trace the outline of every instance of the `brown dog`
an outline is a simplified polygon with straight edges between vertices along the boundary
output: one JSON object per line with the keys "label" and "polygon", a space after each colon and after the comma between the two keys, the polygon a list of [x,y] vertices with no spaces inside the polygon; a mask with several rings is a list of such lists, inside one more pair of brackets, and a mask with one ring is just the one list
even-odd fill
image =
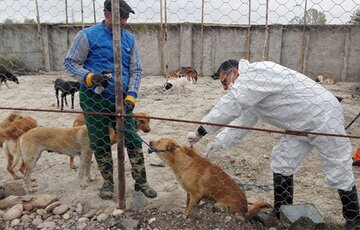
{"label": "brown dog", "polygon": [[5,140],[4,133],[5,129],[13,122],[18,119],[23,117],[20,113],[16,112],[13,112],[5,118],[0,124],[0,147],[2,147]]}
{"label": "brown dog", "polygon": [[189,81],[194,84],[197,82],[197,71],[193,68],[189,66],[184,66],[186,67],[180,67],[180,68],[173,71],[169,72],[168,77],[180,78],[181,77],[186,77],[188,80]]}
{"label": "brown dog", "polygon": [[17,164],[20,157],[19,149],[19,140],[18,142],[19,137],[28,131],[38,126],[37,121],[31,117],[23,117],[14,121],[4,130],[3,135],[3,136],[5,140],[3,144],[3,154],[6,159],[7,157],[7,169],[14,179],[20,179],[21,177],[17,175],[16,174],[14,170],[14,169]]}
{"label": "brown dog", "polygon": [[168,138],[162,138],[158,141],[151,141],[150,146],[154,148],[160,157],[174,172],[178,180],[187,193],[186,207],[184,211],[185,215],[188,215],[192,208],[196,205],[203,199],[207,199],[216,202],[215,206],[219,208],[225,208],[229,209],[230,213],[237,213],[245,217],[250,218],[256,215],[261,208],[272,206],[266,202],[257,202],[248,208],[247,198],[245,194],[237,184],[233,181],[229,175],[224,172],[221,168],[213,164],[196,153],[194,149],[179,145],[176,141]]}
{"label": "brown dog", "polygon": [[[135,127],[137,131],[141,130],[145,133],[147,133],[151,131],[150,124],[150,119],[148,114],[143,112],[139,112],[133,114],[135,118]],[[83,114],[79,114],[75,119],[73,123],[73,127],[82,126],[80,125],[85,125],[85,119]],[[112,127],[109,127],[109,133],[111,145],[117,143],[117,135]],[[69,165],[70,163],[70,168],[75,169],[76,167],[74,163],[74,156],[70,156],[70,160]]]}
{"label": "brown dog", "polygon": [[315,77],[315,81],[323,84],[336,84],[336,78],[334,77],[325,76],[321,75],[319,75]]}
{"label": "brown dog", "polygon": [[83,188],[88,185],[87,181],[92,181],[90,174],[90,167],[92,152],[89,145],[87,129],[85,125],[71,128],[49,128],[41,127],[35,128],[22,135],[19,140],[20,142],[20,152],[22,156],[23,162],[21,167],[21,171],[24,172],[24,179],[28,192],[36,191],[31,188],[31,180],[30,175],[41,155],[42,151],[46,150],[50,152],[56,152],[60,154],[65,154],[71,156],[80,155],[80,168],[79,173],[80,181],[80,186]]}

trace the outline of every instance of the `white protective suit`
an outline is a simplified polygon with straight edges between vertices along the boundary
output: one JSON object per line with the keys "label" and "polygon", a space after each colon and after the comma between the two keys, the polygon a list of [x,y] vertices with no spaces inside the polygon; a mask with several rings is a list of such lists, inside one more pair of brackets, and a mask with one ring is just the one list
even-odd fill
{"label": "white protective suit", "polygon": [[[260,119],[283,130],[292,130],[328,133],[345,135],[345,122],[342,107],[334,95],[319,84],[302,74],[272,62],[267,61],[250,63],[246,60],[239,60],[239,75],[231,88],[201,121],[244,126],[252,127]],[[312,136],[304,137],[289,135],[283,135],[279,144],[273,148],[271,165],[273,172],[288,176],[296,172],[300,164],[314,147],[320,151],[320,160],[325,176],[326,183],[335,188],[349,191],[355,185],[352,170],[352,148],[349,138],[325,136]],[[217,141],[221,143],[222,148],[230,148],[246,135],[247,130],[226,128],[216,136]],[[221,127],[204,125],[206,132],[215,132]]]}

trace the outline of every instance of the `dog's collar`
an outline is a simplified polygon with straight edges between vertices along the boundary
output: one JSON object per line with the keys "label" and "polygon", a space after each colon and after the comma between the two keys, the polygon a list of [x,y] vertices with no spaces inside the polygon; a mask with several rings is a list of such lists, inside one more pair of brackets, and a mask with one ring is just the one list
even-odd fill
{"label": "dog's collar", "polygon": [[[150,154],[154,152],[159,153],[167,152],[170,150],[163,150],[157,149],[154,147],[149,146],[148,153]],[[180,147],[174,147],[175,149]]]}
{"label": "dog's collar", "polygon": [[167,150],[159,150],[154,147],[149,147],[148,152],[150,154],[156,152],[156,153],[167,152]]}

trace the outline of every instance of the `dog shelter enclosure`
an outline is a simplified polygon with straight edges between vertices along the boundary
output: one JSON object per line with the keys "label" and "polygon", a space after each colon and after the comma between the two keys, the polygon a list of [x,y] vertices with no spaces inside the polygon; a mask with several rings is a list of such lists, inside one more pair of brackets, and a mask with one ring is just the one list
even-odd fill
{"label": "dog shelter enclosure", "polygon": [[[358,74],[360,67],[356,64],[359,53],[359,27],[354,18],[354,23],[349,22],[356,14],[357,6],[353,1],[337,3],[336,1],[287,1],[283,3],[266,1],[236,1],[232,2],[200,1],[196,2],[186,1],[137,1],[133,7],[138,10],[130,19],[128,29],[136,35],[142,56],[145,75],[162,75],[180,66],[194,66],[203,76],[210,76],[224,59],[241,57],[251,61],[270,60],[302,72],[310,76],[321,75],[332,76],[341,81],[359,81]],[[103,6],[101,1],[69,1],[54,2],[48,1],[4,2],[4,10],[2,14],[2,44],[0,51],[2,56],[13,55],[28,68],[34,70],[57,71],[63,70],[63,59],[73,38],[79,30],[92,25],[103,20]]]}
{"label": "dog shelter enclosure", "polygon": [[[184,145],[188,144],[186,138],[187,132],[196,130],[202,117],[206,115],[224,93],[219,82],[210,77],[226,59],[247,59],[251,62],[260,61],[272,61],[300,72],[312,78],[319,75],[334,77],[337,85],[323,85],[331,92],[344,98],[343,104],[346,123],[354,122],[348,130],[354,150],[359,144],[359,120],[354,120],[360,109],[359,99],[360,65],[360,6],[353,0],[301,0],[274,1],[246,0],[217,1],[213,0],[192,1],[186,0],[133,0],[127,1],[136,13],[130,15],[127,27],[135,36],[141,58],[143,78],[134,111],[146,112],[152,117],[150,133],[137,132],[144,141],[143,146],[148,183],[159,193],[156,199],[146,199],[144,209],[160,207],[164,210],[175,210],[181,214],[182,208],[174,208],[174,203],[185,203],[185,192],[177,182],[169,168],[155,166],[160,164],[155,154],[147,154],[147,143],[160,137],[171,137]],[[87,28],[104,20],[103,0],[65,0],[59,1],[41,0],[9,1],[5,0],[0,3],[4,9],[0,14],[0,64],[20,75],[20,90],[13,84],[9,90],[3,86],[0,90],[0,118],[5,118],[12,110],[23,109],[23,113],[37,118],[39,125],[47,127],[71,127],[76,114],[82,112],[77,93],[74,111],[67,107],[62,113],[53,103],[55,99],[52,81],[59,77],[69,80],[75,80],[64,73],[64,59],[76,34],[83,28]],[[254,127],[267,130],[261,133],[250,129],[247,137],[230,150],[222,150],[211,158],[211,162],[220,166],[231,176],[241,181],[242,186],[253,187],[245,191],[250,202],[261,200],[272,202],[272,190],[260,189],[272,186],[272,177],[270,166],[272,148],[279,140],[279,134],[270,132],[275,128],[265,123],[260,122]],[[39,187],[50,193],[56,191],[63,203],[92,201],[98,207],[118,205],[113,201],[102,201],[98,195],[103,180],[93,157],[92,172],[98,180],[89,183],[89,187],[80,191],[77,178],[78,171],[68,169],[68,158],[55,153],[41,155],[32,175],[38,178]],[[342,225],[341,203],[336,190],[325,184],[317,153],[315,149],[302,166],[294,184],[294,203],[312,203],[319,209],[327,224],[336,228]],[[192,66],[198,73],[199,82],[187,85],[188,93],[175,92],[166,97],[161,86],[168,80],[164,76],[182,66]],[[126,207],[133,207],[133,181],[130,161],[125,151]],[[210,134],[196,145],[199,153],[203,153],[216,134]],[[58,176],[47,181],[45,174],[55,174],[67,169],[66,180]],[[114,174],[116,179],[117,148],[113,146]],[[2,157],[1,173],[8,174]],[[358,169],[354,167],[355,181],[359,182]],[[12,181],[7,174],[0,182]]]}

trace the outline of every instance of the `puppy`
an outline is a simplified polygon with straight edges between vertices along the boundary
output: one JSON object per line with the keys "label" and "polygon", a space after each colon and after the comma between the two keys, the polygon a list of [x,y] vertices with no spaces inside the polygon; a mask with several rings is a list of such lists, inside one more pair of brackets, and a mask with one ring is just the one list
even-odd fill
{"label": "puppy", "polygon": [[166,99],[170,93],[170,92],[175,91],[177,91],[179,95],[181,93],[187,94],[187,90],[186,85],[190,84],[190,82],[184,77],[179,77],[181,78],[169,79],[167,83],[164,84],[164,89],[167,94]]}
{"label": "puppy", "polygon": [[0,147],[2,147],[5,140],[5,138],[4,133],[6,129],[10,124],[16,120],[21,118],[23,117],[20,113],[16,112],[13,112],[5,118],[0,124]]}
{"label": "puppy", "polygon": [[219,208],[227,209],[232,213],[237,213],[247,218],[250,218],[256,215],[261,208],[272,206],[266,202],[257,202],[248,208],[247,198],[245,194],[237,184],[233,181],[229,175],[224,172],[221,168],[213,164],[196,153],[194,149],[179,145],[176,141],[168,138],[161,138],[159,141],[150,141],[150,146],[154,148],[160,158],[172,169],[175,174],[177,179],[187,193],[186,207],[184,211],[184,215],[188,215],[194,206],[198,204],[202,199],[206,199],[217,202],[214,205]]}
{"label": "puppy", "polygon": [[65,104],[68,105],[66,97],[69,93],[71,96],[71,109],[74,109],[74,95],[78,90],[79,92],[80,84],[80,83],[76,81],[66,81],[60,78],[57,78],[54,82],[54,88],[57,101],[57,107],[59,107],[59,100],[58,95],[60,90],[61,92],[61,110],[63,110],[63,104],[65,99]]}
{"label": "puppy", "polygon": [[12,175],[14,179],[19,179],[22,177],[17,176],[17,175],[14,170],[14,169],[17,164],[20,157],[19,149],[19,142],[18,140],[20,136],[21,136],[28,131],[38,126],[37,121],[31,117],[24,117],[19,119],[18,119],[11,123],[5,130],[2,134],[5,140],[3,144],[3,154],[4,156],[7,160],[7,168],[8,172]]}
{"label": "puppy", "polygon": [[31,187],[31,182],[30,175],[42,153],[45,150],[52,152],[56,152],[60,154],[65,154],[71,156],[80,155],[80,168],[79,172],[80,182],[80,186],[83,188],[88,185],[87,181],[92,181],[90,174],[90,164],[92,156],[92,152],[89,145],[87,128],[85,125],[69,128],[54,128],[38,127],[31,130],[21,136],[19,140],[20,151],[23,161],[20,169],[24,174],[24,179],[28,192],[37,191]]}
{"label": "puppy", "polygon": [[13,74],[10,72],[4,67],[0,65],[0,89],[3,82],[8,87],[6,88],[10,88],[8,84],[7,85],[7,81],[11,81],[17,84],[19,84],[18,78]]}
{"label": "puppy", "polygon": [[315,77],[315,81],[320,83],[327,84],[336,84],[336,78],[334,77],[325,76],[321,75],[319,75]]}
{"label": "puppy", "polygon": [[[151,131],[150,124],[150,119],[148,114],[143,112],[133,113],[135,120],[135,127],[137,131],[141,130],[145,133],[147,133]],[[86,124],[85,119],[83,114],[79,114],[75,119],[73,123],[73,127],[81,126]],[[109,127],[109,133],[111,145],[117,143],[117,135],[115,131],[112,127]],[[76,167],[74,161],[74,156],[70,156],[70,159],[69,164],[71,169],[75,169]]]}
{"label": "puppy", "polygon": [[194,84],[197,82],[197,71],[193,68],[189,66],[184,66],[186,67],[180,67],[180,68],[173,71],[169,72],[168,77],[177,78],[186,77],[188,81],[189,81]]}

